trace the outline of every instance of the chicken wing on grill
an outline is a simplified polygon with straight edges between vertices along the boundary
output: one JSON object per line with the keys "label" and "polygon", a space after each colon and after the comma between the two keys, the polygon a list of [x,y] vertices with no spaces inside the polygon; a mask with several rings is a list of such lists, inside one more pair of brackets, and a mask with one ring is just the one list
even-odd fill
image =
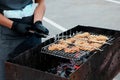
{"label": "chicken wing on grill", "polygon": [[85,32],[81,34],[77,34],[73,37],[76,38],[86,38],[90,36],[90,33],[86,32]]}
{"label": "chicken wing on grill", "polygon": [[66,44],[53,44],[47,48],[52,51],[55,50],[61,50],[69,46]]}
{"label": "chicken wing on grill", "polygon": [[65,40],[62,39],[58,42],[64,44],[65,43],[70,44],[74,43],[76,39],[72,38],[69,38]]}
{"label": "chicken wing on grill", "polygon": [[67,53],[72,53],[79,52],[80,51],[79,47],[75,46],[69,48],[65,48],[64,51]]}
{"label": "chicken wing on grill", "polygon": [[91,35],[88,37],[88,41],[91,42],[99,43],[103,44],[107,41],[105,40],[108,40],[108,37],[101,35],[95,36],[97,35]]}
{"label": "chicken wing on grill", "polygon": [[69,38],[65,40],[67,41],[66,42],[71,44],[75,42],[76,39],[74,38]]}

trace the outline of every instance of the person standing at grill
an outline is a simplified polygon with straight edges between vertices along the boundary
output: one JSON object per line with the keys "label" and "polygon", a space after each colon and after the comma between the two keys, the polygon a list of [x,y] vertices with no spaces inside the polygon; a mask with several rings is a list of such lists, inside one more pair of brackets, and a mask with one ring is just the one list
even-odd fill
{"label": "person standing at grill", "polygon": [[5,60],[7,60],[9,54],[10,57],[14,57],[20,53],[26,50],[34,47],[40,44],[41,42],[41,37],[44,37],[49,34],[49,30],[45,27],[43,26],[42,21],[45,11],[45,1],[43,0],[36,0],[34,1],[38,3],[37,4],[35,3],[31,0],[0,0],[0,80],[5,80],[5,68],[4,64]]}

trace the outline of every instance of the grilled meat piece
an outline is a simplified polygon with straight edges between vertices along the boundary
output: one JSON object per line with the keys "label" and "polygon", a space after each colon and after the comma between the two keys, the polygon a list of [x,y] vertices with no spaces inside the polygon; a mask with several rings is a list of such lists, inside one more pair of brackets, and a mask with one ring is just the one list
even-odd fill
{"label": "grilled meat piece", "polygon": [[108,40],[108,37],[101,35],[96,36],[98,35],[91,35],[88,37],[88,41],[91,42],[99,43],[103,44],[107,41],[105,40]]}
{"label": "grilled meat piece", "polygon": [[74,38],[69,38],[65,40],[67,41],[66,42],[71,44],[75,42],[76,39]]}
{"label": "grilled meat piece", "polygon": [[66,44],[53,44],[47,48],[52,51],[55,50],[61,50],[69,46]]}
{"label": "grilled meat piece", "polygon": [[85,32],[81,34],[77,34],[73,37],[76,38],[86,38],[90,36],[90,33],[86,32]]}
{"label": "grilled meat piece", "polygon": [[75,46],[69,48],[65,48],[64,51],[67,53],[72,53],[79,52],[80,51],[79,47]]}
{"label": "grilled meat piece", "polygon": [[64,44],[65,43],[70,44],[74,43],[76,39],[74,38],[69,38],[65,40],[63,39],[62,38],[59,42],[61,45],[61,43]]}

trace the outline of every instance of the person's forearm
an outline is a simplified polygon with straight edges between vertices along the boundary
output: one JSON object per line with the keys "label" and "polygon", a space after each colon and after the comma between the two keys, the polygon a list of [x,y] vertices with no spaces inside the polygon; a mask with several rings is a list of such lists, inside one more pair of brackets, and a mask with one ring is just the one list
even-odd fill
{"label": "person's forearm", "polygon": [[46,9],[44,0],[40,0],[36,9],[35,8],[34,17],[34,23],[37,21],[42,21],[45,11],[45,9]]}
{"label": "person's forearm", "polygon": [[6,27],[11,29],[12,27],[13,21],[12,21],[4,16],[0,13],[0,25],[6,26]]}

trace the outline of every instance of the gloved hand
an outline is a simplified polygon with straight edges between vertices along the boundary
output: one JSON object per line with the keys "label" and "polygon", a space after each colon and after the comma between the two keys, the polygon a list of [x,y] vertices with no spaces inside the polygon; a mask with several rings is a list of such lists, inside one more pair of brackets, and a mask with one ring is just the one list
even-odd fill
{"label": "gloved hand", "polygon": [[12,29],[14,31],[15,31],[22,34],[26,34],[31,27],[31,25],[26,24],[17,22],[13,22],[11,30]]}
{"label": "gloved hand", "polygon": [[40,34],[43,34],[48,35],[49,34],[49,30],[45,27],[43,26],[41,21],[38,21],[34,23],[33,26],[33,30]]}

